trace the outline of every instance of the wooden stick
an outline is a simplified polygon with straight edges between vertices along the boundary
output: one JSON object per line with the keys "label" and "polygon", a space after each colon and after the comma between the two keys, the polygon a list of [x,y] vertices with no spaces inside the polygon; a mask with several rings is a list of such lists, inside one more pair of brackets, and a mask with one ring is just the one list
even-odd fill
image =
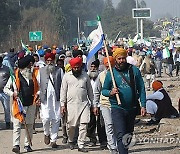
{"label": "wooden stick", "polygon": [[[111,65],[109,58],[109,55],[108,50],[106,44],[106,40],[103,41],[104,44],[106,55],[108,59],[108,63],[111,76],[114,89],[115,88],[117,88],[115,81],[114,76]],[[121,103],[119,95],[120,94],[116,94],[116,98],[119,106],[120,104],[121,106]]]}

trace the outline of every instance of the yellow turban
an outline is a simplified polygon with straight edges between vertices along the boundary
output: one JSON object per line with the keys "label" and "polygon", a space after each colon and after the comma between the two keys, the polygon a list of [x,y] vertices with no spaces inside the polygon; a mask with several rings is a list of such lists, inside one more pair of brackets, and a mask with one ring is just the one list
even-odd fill
{"label": "yellow turban", "polygon": [[67,64],[65,67],[65,72],[67,72],[71,71],[71,67],[70,64]]}
{"label": "yellow turban", "polygon": [[127,55],[127,51],[125,49],[121,48],[116,48],[113,53],[113,57],[116,58],[117,54],[118,55],[126,57]]}

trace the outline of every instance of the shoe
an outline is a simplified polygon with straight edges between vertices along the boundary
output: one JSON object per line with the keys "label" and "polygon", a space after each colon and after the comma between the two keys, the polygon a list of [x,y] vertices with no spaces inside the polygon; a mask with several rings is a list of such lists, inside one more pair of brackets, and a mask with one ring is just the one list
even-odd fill
{"label": "shoe", "polygon": [[100,142],[100,148],[103,150],[107,149],[107,143],[106,142],[102,142],[101,144]]}
{"label": "shoe", "polygon": [[58,148],[58,144],[57,146],[56,142],[51,142],[51,147],[54,148]]}
{"label": "shoe", "polygon": [[118,153],[117,149],[112,149],[110,150],[111,154],[118,154]]}
{"label": "shoe", "polygon": [[89,151],[87,149],[83,148],[78,148],[78,151],[81,152],[87,153]]}
{"label": "shoe", "polygon": [[68,139],[69,138],[63,138],[62,143],[65,144],[67,143]]}
{"label": "shoe", "polygon": [[73,142],[69,142],[69,147],[72,151],[75,147],[75,146]]}
{"label": "shoe", "polygon": [[10,122],[6,122],[6,129],[10,129],[11,125],[10,126]]}
{"label": "shoe", "polygon": [[33,134],[37,134],[36,130],[34,128],[33,130]]}
{"label": "shoe", "polygon": [[50,135],[48,136],[44,135],[44,143],[47,145],[51,144],[50,143]]}
{"label": "shoe", "polygon": [[32,152],[33,151],[31,147],[28,145],[29,146],[24,146],[24,150],[27,152]]}
{"label": "shoe", "polygon": [[14,145],[16,146],[13,146],[12,152],[18,153],[19,154],[20,152],[20,146],[18,145]]}
{"label": "shoe", "polygon": [[89,143],[89,147],[93,147],[96,146],[96,142],[94,142],[90,141]]}
{"label": "shoe", "polygon": [[134,122],[134,124],[136,124],[140,122],[140,119],[135,119]]}
{"label": "shoe", "polygon": [[146,125],[150,126],[153,125],[158,125],[160,121],[161,120],[156,120],[150,119],[152,120],[148,121]]}

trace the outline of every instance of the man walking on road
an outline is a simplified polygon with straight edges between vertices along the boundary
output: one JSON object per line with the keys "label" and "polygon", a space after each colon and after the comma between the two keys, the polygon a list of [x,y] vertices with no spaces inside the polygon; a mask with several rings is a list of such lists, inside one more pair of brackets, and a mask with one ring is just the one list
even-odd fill
{"label": "man walking on road", "polygon": [[[141,115],[144,116],[146,112],[146,96],[144,84],[141,74],[138,68],[135,66],[128,64],[126,60],[127,55],[127,51],[122,48],[118,48],[113,52],[113,56],[115,60],[115,68],[113,68],[113,71],[117,88],[114,88],[112,83],[112,79],[110,73],[111,72],[107,72],[102,91],[103,96],[109,97],[109,98],[111,105],[112,118],[114,126],[114,128],[117,140],[118,148],[119,153],[124,154],[128,154],[128,147],[130,143],[125,143],[128,141],[127,138],[132,137],[132,134],[134,130],[134,122],[137,112],[136,113],[137,107],[137,103],[138,95],[139,95],[141,103]],[[116,94],[118,94],[122,103],[119,106],[115,95]]]}
{"label": "man walking on road", "polygon": [[6,129],[10,129],[10,100],[8,95],[3,92],[4,87],[6,84],[10,76],[10,72],[8,67],[2,64],[3,59],[4,58],[0,57],[0,100],[2,103],[4,109],[5,115]]}
{"label": "man walking on road", "polygon": [[75,149],[74,148],[73,137],[74,139],[75,130],[76,126],[79,126],[78,147],[78,151],[83,152],[88,152],[88,150],[84,148],[85,138],[86,140],[87,126],[88,122],[89,124],[90,118],[90,108],[92,104],[93,100],[93,92],[90,81],[89,77],[86,73],[82,71],[82,59],[78,57],[70,59],[70,66],[71,64],[72,71],[69,72],[65,74],[62,81],[60,97],[61,103],[61,111],[63,115],[66,111],[67,113],[67,117],[68,135],[69,145],[71,150]]}
{"label": "man walking on road", "polygon": [[[25,122],[26,121],[25,127],[27,127],[25,135],[24,148],[25,152],[32,152],[31,145],[31,141],[33,134],[33,126],[35,114],[35,105],[33,104],[35,101],[35,97],[38,90],[38,86],[37,81],[33,74],[31,69],[34,62],[34,60],[33,56],[28,55],[18,60],[18,69],[15,70],[15,81],[13,81],[12,76],[9,79],[5,87],[4,88],[4,92],[10,95],[10,97],[13,97],[13,115],[16,117],[13,117],[13,147],[12,151],[16,153],[20,153],[20,144],[21,126],[21,122]],[[23,107],[22,107],[26,112],[26,116],[24,121],[24,117],[20,116],[18,111],[19,105],[15,107],[16,102],[18,102],[18,99],[21,100]]]}
{"label": "man walking on road", "polygon": [[60,120],[60,93],[61,81],[64,74],[62,69],[57,67],[55,67],[55,56],[52,52],[47,52],[45,55],[45,61],[47,65],[47,66],[40,68],[39,73],[37,76],[37,80],[38,80],[40,88],[40,92],[39,97],[40,95],[41,108],[40,113],[42,120],[44,132],[44,141],[46,145],[50,144],[51,141],[51,146],[52,148],[56,148],[58,147],[56,143],[58,135]]}

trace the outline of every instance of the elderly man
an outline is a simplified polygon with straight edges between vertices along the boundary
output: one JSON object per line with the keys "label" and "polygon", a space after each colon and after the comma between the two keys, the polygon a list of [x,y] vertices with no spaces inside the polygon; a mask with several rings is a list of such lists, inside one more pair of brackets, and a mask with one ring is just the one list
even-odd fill
{"label": "elderly man", "polygon": [[[116,135],[118,148],[119,153],[126,154],[128,153],[128,147],[130,143],[128,142],[127,137],[132,137],[132,134],[134,130],[134,122],[136,115],[137,104],[138,95],[140,96],[141,106],[141,115],[144,116],[146,112],[146,96],[144,84],[141,74],[138,68],[135,66],[128,64],[126,60],[127,55],[127,51],[122,48],[118,48],[113,52],[113,56],[115,60],[115,66],[113,69],[113,71],[117,88],[113,87],[112,80],[112,76],[111,78],[110,72],[107,72],[102,91],[103,96],[109,97],[109,98],[111,105],[112,118]],[[121,104],[119,105],[115,95],[118,94],[120,98]]]}
{"label": "elderly man", "polygon": [[10,76],[10,72],[8,67],[2,64],[3,59],[4,58],[0,57],[0,100],[2,103],[4,109],[5,115],[6,129],[10,129],[10,100],[8,95],[3,92],[4,87],[6,84]]}
{"label": "elderly man", "polygon": [[82,59],[78,57],[70,59],[70,66],[71,64],[72,71],[69,72],[65,74],[62,81],[60,97],[61,103],[61,111],[63,115],[66,111],[67,113],[67,121],[69,146],[72,151],[74,149],[74,145],[73,140],[75,132],[75,128],[79,125],[78,147],[78,151],[84,152],[88,152],[88,150],[84,148],[85,138],[86,140],[87,126],[88,122],[89,124],[90,118],[90,108],[92,104],[93,100],[93,92],[90,81],[89,77],[86,73],[82,71]]}
{"label": "elderly man", "polygon": [[45,61],[47,65],[39,70],[39,74],[37,75],[37,79],[39,83],[40,89],[40,95],[39,93],[41,105],[40,115],[42,119],[43,126],[44,132],[44,141],[46,145],[50,144],[51,141],[51,146],[52,148],[56,148],[58,147],[56,143],[58,135],[59,126],[60,122],[60,93],[61,81],[64,74],[62,69],[58,67],[55,67],[55,56],[52,52],[47,52],[45,55]]}
{"label": "elderly man", "polygon": [[[95,116],[93,112],[91,112],[90,117],[90,123],[88,125],[87,131],[87,135],[90,139],[90,146],[95,146],[97,141],[96,134],[96,128],[97,126],[97,131],[100,145],[101,149],[106,149],[107,147],[107,142],[105,128],[102,115],[101,113]],[[90,70],[88,72],[89,78],[90,76],[91,85],[93,89],[93,93],[94,93],[95,85],[97,78],[99,74],[99,67],[100,61],[97,59],[91,63]],[[99,106],[100,108],[99,104],[96,104],[96,105],[100,110]]]}
{"label": "elderly man", "polygon": [[30,140],[32,139],[33,131],[33,127],[35,112],[35,105],[33,105],[38,88],[37,80],[36,79],[32,72],[31,68],[34,62],[34,60],[33,56],[28,55],[18,60],[18,69],[15,70],[15,79],[14,81],[12,77],[10,77],[5,87],[4,88],[4,92],[8,94],[12,97],[13,97],[13,113],[14,117],[13,120],[13,147],[12,151],[16,153],[20,153],[20,140],[21,126],[21,122],[24,122],[24,117],[20,116],[16,112],[15,104],[19,98],[22,102],[23,107],[26,112],[26,116],[25,120],[27,125],[28,133],[26,130],[25,137],[24,150],[27,152],[32,152]]}

